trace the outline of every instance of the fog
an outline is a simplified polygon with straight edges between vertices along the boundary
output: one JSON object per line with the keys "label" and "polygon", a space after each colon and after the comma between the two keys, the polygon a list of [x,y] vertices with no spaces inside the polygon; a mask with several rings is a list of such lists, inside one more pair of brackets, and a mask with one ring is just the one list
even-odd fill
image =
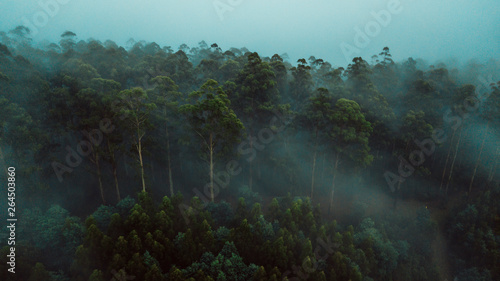
{"label": "fog", "polygon": [[3,0],[0,5],[0,183],[7,191],[0,198],[0,220],[10,223],[0,229],[0,280],[189,280],[364,280],[500,280],[500,83],[500,3],[493,1],[335,1],[219,0],[149,1],[41,0],[25,1]]}
{"label": "fog", "polygon": [[[462,62],[473,58],[483,61],[500,56],[500,6],[497,1],[490,0],[470,1],[404,1],[359,1],[293,1],[197,0],[180,1],[162,0],[139,1],[125,0],[95,1],[72,0],[10,1],[0,2],[1,13],[0,30],[7,31],[19,25],[25,25],[32,29],[34,41],[48,40],[56,43],[64,31],[69,30],[77,34],[78,39],[86,40],[92,38],[103,41],[110,39],[123,46],[131,38],[157,43],[162,46],[170,46],[175,50],[183,43],[195,47],[199,41],[204,40],[209,44],[216,43],[223,49],[246,47],[264,56],[287,53],[293,62],[302,57],[307,58],[312,55],[338,66],[347,66],[353,57],[359,56],[368,59],[386,46],[390,46],[395,62],[411,57],[424,59],[430,62],[454,58]],[[368,33],[367,37],[359,39],[357,30]],[[352,51],[341,50],[345,43],[353,47]],[[389,12],[390,18],[384,17],[382,11]],[[377,23],[374,14],[382,15]]]}

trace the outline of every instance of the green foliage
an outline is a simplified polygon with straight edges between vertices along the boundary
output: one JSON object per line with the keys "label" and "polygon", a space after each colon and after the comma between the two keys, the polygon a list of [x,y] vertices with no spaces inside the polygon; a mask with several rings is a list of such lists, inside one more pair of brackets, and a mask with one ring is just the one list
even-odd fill
{"label": "green foliage", "polygon": [[[290,65],[286,54],[263,58],[245,48],[224,50],[217,45],[200,42],[198,47],[179,46],[179,52],[152,42],[132,41],[128,50],[112,41],[78,40],[74,32],[65,31],[58,42],[39,48],[31,44],[31,30],[21,25],[8,32],[0,34],[0,166],[15,166],[19,182],[19,219],[16,251],[18,280],[104,280],[133,278],[145,280],[295,280],[291,273],[313,280],[439,280],[441,269],[432,263],[434,240],[442,229],[446,229],[453,275],[459,280],[499,280],[499,215],[498,210],[497,141],[500,83],[492,83],[481,90],[475,77],[495,77],[499,65],[493,60],[481,66],[469,63],[466,70],[447,69],[443,63],[428,68],[419,58],[395,62],[387,46],[370,63],[359,56],[345,69],[313,56]],[[405,158],[421,147],[415,141],[427,139],[442,128],[446,141],[435,145],[424,166],[405,185],[403,208],[394,203],[395,213],[357,197],[361,185],[370,179],[370,196],[381,196],[377,179],[385,170],[398,168],[398,154]],[[452,179],[448,195],[438,195],[447,209],[437,210],[434,190],[436,179],[448,175]],[[463,182],[469,182],[470,157],[477,158],[474,186],[466,203],[460,201],[464,193]],[[487,127],[484,152],[477,154],[475,137],[478,127]],[[329,191],[333,213],[321,216],[318,202],[323,204]],[[216,203],[207,203],[204,185],[210,177],[211,200],[225,186]],[[62,194],[67,201],[66,210],[54,204],[54,194]],[[130,167],[137,168],[143,191],[137,195],[137,182]],[[198,154],[209,163],[210,173],[197,164]],[[0,280],[7,280],[7,263],[0,265]],[[307,179],[311,180],[310,199],[303,196]],[[111,193],[116,194],[116,206],[104,204]],[[271,199],[273,195],[290,193],[288,197]],[[448,225],[443,225],[443,213],[449,214]],[[430,207],[415,209],[422,200]],[[0,253],[5,257],[10,249],[3,247]],[[424,197],[419,194],[423,188],[429,191]],[[191,194],[185,201],[181,193]],[[462,127],[457,135],[455,124]]]}
{"label": "green foliage", "polygon": [[204,254],[199,263],[194,263],[185,270],[185,276],[189,276],[195,274],[198,270],[202,270],[215,280],[250,280],[257,270],[258,267],[253,264],[247,265],[243,262],[243,258],[239,256],[239,254],[234,244],[230,242],[226,242],[219,254],[215,257],[209,253]]}
{"label": "green foliage", "polygon": [[112,215],[116,212],[116,208],[109,206],[105,205],[101,205],[92,215],[96,222],[96,224],[101,231],[106,232],[111,221],[111,219]]}

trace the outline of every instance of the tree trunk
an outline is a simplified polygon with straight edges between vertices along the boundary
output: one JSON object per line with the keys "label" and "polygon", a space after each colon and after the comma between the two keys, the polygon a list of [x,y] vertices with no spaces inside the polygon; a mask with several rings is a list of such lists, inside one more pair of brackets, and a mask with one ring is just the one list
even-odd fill
{"label": "tree trunk", "polygon": [[214,193],[213,176],[214,165],[213,160],[213,149],[214,151],[213,142],[213,137],[211,133],[210,136],[209,142],[210,158],[210,191],[211,201],[214,202]]}
{"label": "tree trunk", "polygon": [[[248,186],[250,191],[252,190],[253,174],[252,168],[252,164],[253,158],[252,161],[249,161],[249,184]],[[252,152],[253,150],[253,146],[251,133],[249,137],[250,143],[250,148]]]}
{"label": "tree trunk", "polygon": [[454,130],[451,138],[449,147],[445,163],[443,171],[442,176],[441,182],[439,190],[441,191],[443,186],[445,176],[446,172],[446,170],[450,155],[451,155],[451,151],[453,144],[454,137],[456,133],[456,130]]}
{"label": "tree trunk", "polygon": [[450,171],[447,183],[445,190],[445,195],[447,195],[449,185],[452,177],[453,171],[454,166],[460,143],[462,138],[462,134],[463,128],[462,126],[460,129],[459,137],[456,145],[453,160],[450,169]]}
{"label": "tree trunk", "polygon": [[488,121],[486,128],[483,139],[478,156],[476,163],[471,180],[469,187],[469,192],[468,196],[470,197],[472,189],[473,182],[480,162],[481,157],[484,147],[485,141],[487,136],[489,124],[489,122]]}
{"label": "tree trunk", "polygon": [[99,156],[100,155],[96,154],[95,163],[97,168],[97,172],[98,178],[99,186],[101,197],[103,204],[107,204],[106,203],[104,196],[102,180],[101,170],[100,169]]}
{"label": "tree trunk", "polygon": [[311,202],[313,199],[314,188],[315,176],[315,172],[317,153],[317,146],[318,140],[317,142],[318,130],[316,126],[315,131],[315,142],[313,156],[312,170],[311,187],[311,193],[310,198],[311,196]]}
{"label": "tree trunk", "polygon": [[117,166],[115,162],[112,163],[113,174],[115,185],[115,189],[117,197],[118,202],[122,201],[121,200],[120,192],[119,187],[117,176]]}
{"label": "tree trunk", "polygon": [[322,167],[321,174],[320,178],[323,183],[325,179],[325,168],[326,154],[323,154],[322,161]]}
{"label": "tree trunk", "polygon": [[103,204],[107,203],[105,201],[103,189],[102,178],[100,167],[99,157],[99,153],[94,149],[96,149],[92,144],[91,147],[91,156],[90,161],[95,164],[96,168],[96,171],[99,185],[99,189],[101,197]]}
{"label": "tree trunk", "polygon": [[[464,162],[466,157],[461,157],[457,160],[459,160],[458,166],[459,168],[463,167],[463,162]],[[466,129],[463,133],[462,140],[463,138],[466,142],[469,133],[471,133],[467,130]],[[462,126],[465,127],[465,124]]]}
{"label": "tree trunk", "polygon": [[489,183],[493,180],[494,174],[495,173],[498,162],[498,157],[500,154],[500,148],[498,147],[497,147],[493,164],[488,177],[488,183]]}
{"label": "tree trunk", "polygon": [[330,201],[329,209],[329,213],[330,215],[333,210],[333,203],[335,188],[335,181],[337,173],[338,164],[340,159],[340,153],[337,153],[333,173],[332,181],[332,185]]}
{"label": "tree trunk", "polygon": [[117,176],[117,165],[116,160],[114,155],[114,151],[112,151],[112,150],[109,139],[108,138],[107,142],[110,159],[111,164],[113,172],[113,176],[115,185],[115,189],[118,201],[119,202],[121,201],[121,197],[120,194],[118,181]]}
{"label": "tree trunk", "polygon": [[141,173],[142,188],[142,192],[146,192],[145,188],[145,186],[144,167],[142,153],[142,145],[141,140],[139,137],[138,142],[137,148],[138,152],[140,165]]}
{"label": "tree trunk", "polygon": [[169,184],[170,194],[172,198],[174,195],[174,189],[172,175],[171,163],[170,144],[169,137],[168,126],[166,126],[167,147],[167,151],[168,169],[168,174]]}

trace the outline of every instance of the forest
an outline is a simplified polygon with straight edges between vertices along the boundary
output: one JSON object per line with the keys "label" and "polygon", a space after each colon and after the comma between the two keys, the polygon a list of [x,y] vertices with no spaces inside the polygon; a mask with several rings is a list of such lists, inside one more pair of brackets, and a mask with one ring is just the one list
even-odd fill
{"label": "forest", "polygon": [[500,280],[500,176],[498,172],[500,153],[500,60],[431,63],[414,57],[395,61],[388,46],[368,58],[357,57],[344,67],[313,56],[292,61],[286,53],[265,57],[244,47],[224,50],[215,43],[199,42],[197,46],[161,46],[153,42],[129,40],[124,47],[110,40],[80,39],[73,31],[62,32],[59,42],[32,42],[29,28],[20,26],[0,34],[0,181],[3,186],[0,218],[6,223],[8,216],[7,183],[15,168],[16,196],[15,274],[9,273],[9,228],[0,230],[0,280],[55,281],[153,280],[157,281],[304,280],[368,281],[373,280],[436,280],[483,281]]}

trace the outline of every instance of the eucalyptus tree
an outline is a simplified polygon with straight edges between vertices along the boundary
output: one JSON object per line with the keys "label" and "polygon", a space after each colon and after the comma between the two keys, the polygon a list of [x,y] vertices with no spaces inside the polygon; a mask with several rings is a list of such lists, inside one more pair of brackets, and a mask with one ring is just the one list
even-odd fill
{"label": "eucalyptus tree", "polygon": [[179,102],[183,93],[178,92],[179,88],[171,78],[164,76],[157,76],[151,80],[156,85],[152,91],[152,98],[154,98],[158,107],[155,112],[155,116],[161,124],[157,126],[159,128],[163,127],[164,134],[160,134],[164,142],[158,140],[159,143],[165,143],[166,149],[167,170],[170,194],[170,196],[174,197],[174,187],[172,170],[171,143],[171,131],[180,124],[178,114],[179,116]]}
{"label": "eucalyptus tree", "polygon": [[121,121],[118,117],[118,113],[113,110],[113,102],[116,101],[121,88],[121,84],[113,80],[96,78],[91,81],[91,88],[98,92],[98,98],[102,107],[98,112],[100,117],[99,124],[96,124],[97,128],[101,128],[101,122],[106,122],[103,124],[110,124],[109,133],[106,129],[104,140],[106,145],[101,148],[101,152],[103,159],[107,161],[111,165],[116,194],[117,198],[117,202],[121,201],[121,197],[117,172],[118,168],[118,155],[124,151],[124,137],[121,131],[117,130],[111,130],[111,129],[121,125]]}
{"label": "eucalyptus tree", "polygon": [[324,88],[319,88],[314,95],[310,98],[303,117],[301,118],[303,127],[311,133],[311,138],[313,145],[312,167],[311,176],[311,188],[310,197],[313,198],[315,183],[315,177],[317,157],[319,147],[324,147],[329,138],[328,133],[331,128],[331,119],[334,111],[333,107],[334,101],[328,90]]}
{"label": "eucalyptus tree", "polygon": [[[500,80],[497,84],[491,84],[492,91],[489,95],[485,102],[484,108],[482,114],[483,118],[487,120],[486,131],[485,131],[478,155],[469,186],[469,195],[470,197],[475,176],[480,162],[484,147],[486,139],[488,135],[488,129],[491,124],[493,128],[500,124],[500,92],[499,88],[500,84]],[[494,156],[493,164],[488,176],[488,182],[492,181],[495,171],[499,152],[499,148],[497,146]]]}
{"label": "eucalyptus tree", "polygon": [[372,125],[374,129],[373,133],[371,136],[372,144],[379,149],[387,148],[388,144],[387,139],[390,139],[390,125],[395,119],[395,115],[387,100],[378,90],[372,81],[370,76],[372,73],[369,64],[360,57],[356,57],[344,73],[348,78],[346,82],[347,89],[350,91],[349,97],[360,105],[367,119]]}
{"label": "eucalyptus tree", "polygon": [[[492,127],[498,128],[500,125],[500,80],[496,84],[492,83],[491,85],[492,91],[488,97],[485,102],[484,111],[484,115],[487,120],[492,123]],[[493,180],[496,170],[500,156],[500,145],[498,142],[496,143],[497,147],[493,159],[493,163],[490,170],[488,178],[488,182],[491,182]]]}
{"label": "eucalyptus tree", "polygon": [[[450,166],[449,174],[445,190],[446,195],[447,194],[449,185],[452,181],[455,163],[460,149],[460,145],[462,141],[465,124],[469,122],[468,121],[469,112],[471,108],[477,108],[479,100],[478,99],[475,86],[470,84],[466,84],[461,87],[455,90],[454,94],[451,98],[451,112],[457,116],[450,118],[445,118],[455,123],[450,127],[455,131],[459,128],[459,133],[454,152],[453,159]],[[442,79],[447,80],[447,71]],[[449,145],[453,145],[452,141]],[[471,184],[472,185],[473,178],[472,177]],[[480,154],[478,160],[480,159]]]}
{"label": "eucalyptus tree", "polygon": [[[276,87],[275,75],[270,65],[262,60],[257,53],[252,53],[248,55],[247,62],[242,70],[236,78],[235,83],[236,90],[230,96],[234,110],[242,121],[246,129],[250,146],[249,150],[253,151],[257,133],[264,123],[270,120],[274,111],[279,109],[278,103],[279,99],[279,93]],[[253,176],[252,167],[252,158],[249,161],[249,188],[252,189]]]}
{"label": "eucalyptus tree", "polygon": [[290,69],[293,79],[290,83],[290,89],[291,101],[293,104],[292,108],[296,108],[310,97],[312,92],[313,82],[312,76],[310,72],[311,68],[307,63],[306,59],[299,59],[297,62],[297,66]]}
{"label": "eucalyptus tree", "polygon": [[68,31],[66,31],[61,34],[60,46],[65,53],[69,51],[73,50],[76,44],[75,39],[76,41],[76,35],[74,32]]}
{"label": "eucalyptus tree", "polygon": [[328,116],[332,125],[329,135],[332,149],[336,154],[332,173],[332,182],[329,211],[332,212],[334,194],[336,187],[336,179],[338,172],[338,167],[342,157],[345,160],[350,161],[356,166],[363,166],[368,165],[373,161],[373,157],[370,153],[369,140],[370,135],[373,129],[371,123],[366,120],[361,108],[357,102],[343,98],[336,101],[332,112]]}
{"label": "eucalyptus tree", "polygon": [[141,88],[135,88],[119,92],[117,96],[118,102],[115,106],[115,110],[118,109],[120,117],[123,121],[124,129],[128,132],[131,137],[132,148],[136,153],[136,160],[138,161],[142,186],[142,192],[146,192],[146,188],[144,166],[144,139],[146,135],[152,128],[150,117],[151,114],[157,107],[150,99],[145,91]]}
{"label": "eucalyptus tree", "polygon": [[209,80],[197,91],[192,92],[189,96],[194,102],[190,104],[183,105],[180,110],[186,114],[191,128],[199,138],[202,158],[209,163],[210,193],[210,198],[213,203],[215,197],[214,188],[214,168],[216,164],[216,160],[221,158],[231,152],[234,144],[239,141],[244,126],[230,107],[230,102],[223,90],[215,80]]}
{"label": "eucalyptus tree", "polygon": [[276,86],[283,99],[284,96],[288,90],[287,75],[288,77],[287,68],[282,58],[278,54],[274,54],[271,58],[270,63],[270,65],[272,69],[275,74],[276,84],[277,82]]}

